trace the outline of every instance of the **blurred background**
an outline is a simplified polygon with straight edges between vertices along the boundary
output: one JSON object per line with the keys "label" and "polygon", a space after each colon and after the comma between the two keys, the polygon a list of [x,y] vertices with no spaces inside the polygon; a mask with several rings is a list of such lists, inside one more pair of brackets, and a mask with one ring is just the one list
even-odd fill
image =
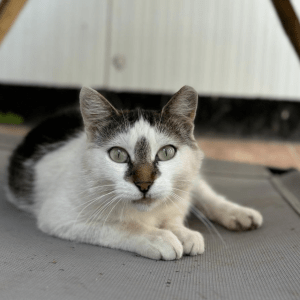
{"label": "blurred background", "polygon": [[[207,157],[265,165],[279,169],[300,168],[300,69],[299,60],[293,46],[283,28],[272,1],[268,0],[78,0],[0,0],[0,132],[3,145],[9,136],[23,136],[30,128],[50,114],[72,106],[78,106],[78,95],[82,85],[90,86],[101,92],[118,108],[132,108],[136,107],[160,109],[182,85],[192,85],[199,94],[199,105],[196,123],[196,136]],[[290,1],[296,14],[300,15],[300,0]]]}

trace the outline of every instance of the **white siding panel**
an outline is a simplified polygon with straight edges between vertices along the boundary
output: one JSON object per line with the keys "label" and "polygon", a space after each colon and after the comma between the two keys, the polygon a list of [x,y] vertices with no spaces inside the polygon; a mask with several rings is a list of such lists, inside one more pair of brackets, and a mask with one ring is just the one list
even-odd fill
{"label": "white siding panel", "polygon": [[[233,96],[279,98],[296,100],[300,98],[300,67],[298,59],[285,34],[270,1],[252,0],[190,0],[186,1],[178,0],[113,0],[113,10],[110,62],[118,55],[125,57],[125,65],[123,69],[118,69],[111,63],[109,85],[110,89],[161,92],[173,92],[185,84],[193,85],[200,94]],[[300,10],[300,0],[292,2],[299,13]]]}
{"label": "white siding panel", "polygon": [[[57,86],[80,86],[84,84],[99,88],[105,87],[114,90],[173,93],[186,83],[195,87],[200,94],[222,96],[259,97],[300,100],[300,65],[296,55],[280,24],[271,2],[266,0],[105,0],[29,0],[12,28],[0,46],[0,82]],[[293,4],[299,16],[300,10],[300,0],[292,0]]]}
{"label": "white siding panel", "polygon": [[104,85],[106,41],[108,0],[84,0],[29,0],[21,12],[17,20],[4,40],[0,47],[0,81],[15,83],[76,86],[84,84],[95,86],[100,86]]}

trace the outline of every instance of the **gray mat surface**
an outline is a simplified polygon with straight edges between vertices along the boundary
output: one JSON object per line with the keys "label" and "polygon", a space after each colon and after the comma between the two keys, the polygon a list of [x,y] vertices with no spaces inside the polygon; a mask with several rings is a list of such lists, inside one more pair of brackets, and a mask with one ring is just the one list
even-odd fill
{"label": "gray mat surface", "polygon": [[274,186],[282,196],[291,206],[298,214],[300,217],[300,172],[293,170],[281,176],[272,176],[271,180]]}
{"label": "gray mat surface", "polygon": [[[186,257],[177,261],[155,261],[140,257],[132,253],[84,244],[78,244],[48,236],[37,230],[34,219],[7,203],[1,188],[0,195],[0,299],[212,299],[300,299],[300,217],[274,187],[270,179],[271,175],[262,167],[244,165],[213,161],[207,161],[204,168],[207,179],[216,189],[235,201],[258,209],[262,212],[265,222],[260,230],[241,233],[230,232],[217,225],[216,227],[225,241],[225,246],[215,234],[209,232],[194,216],[189,219],[189,226],[203,233],[206,241],[206,251],[203,255],[195,257]],[[0,150],[1,186],[3,186],[3,172],[11,147]]]}

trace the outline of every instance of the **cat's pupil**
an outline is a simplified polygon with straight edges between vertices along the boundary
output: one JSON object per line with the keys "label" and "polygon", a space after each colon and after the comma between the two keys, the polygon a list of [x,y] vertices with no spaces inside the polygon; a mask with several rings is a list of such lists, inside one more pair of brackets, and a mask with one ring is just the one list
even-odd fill
{"label": "cat's pupil", "polygon": [[125,163],[127,159],[128,155],[126,151],[121,149],[119,149],[115,147],[114,149],[113,147],[109,153],[110,158],[114,161],[120,163]]}
{"label": "cat's pupil", "polygon": [[159,150],[157,154],[159,159],[163,161],[166,161],[174,157],[175,153],[175,150],[173,146],[165,146],[165,148],[161,148],[161,150]]}

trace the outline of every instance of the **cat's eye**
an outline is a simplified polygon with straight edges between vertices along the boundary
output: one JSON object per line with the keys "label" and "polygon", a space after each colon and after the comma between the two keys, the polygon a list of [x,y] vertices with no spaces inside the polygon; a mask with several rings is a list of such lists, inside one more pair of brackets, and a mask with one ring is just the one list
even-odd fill
{"label": "cat's eye", "polygon": [[160,161],[166,161],[172,159],[175,155],[176,151],[174,147],[170,145],[166,146],[165,146],[158,151],[157,156]]}
{"label": "cat's eye", "polygon": [[128,154],[124,149],[116,147],[114,147],[109,151],[109,155],[111,159],[115,162],[119,163],[123,163],[127,162],[128,158]]}

